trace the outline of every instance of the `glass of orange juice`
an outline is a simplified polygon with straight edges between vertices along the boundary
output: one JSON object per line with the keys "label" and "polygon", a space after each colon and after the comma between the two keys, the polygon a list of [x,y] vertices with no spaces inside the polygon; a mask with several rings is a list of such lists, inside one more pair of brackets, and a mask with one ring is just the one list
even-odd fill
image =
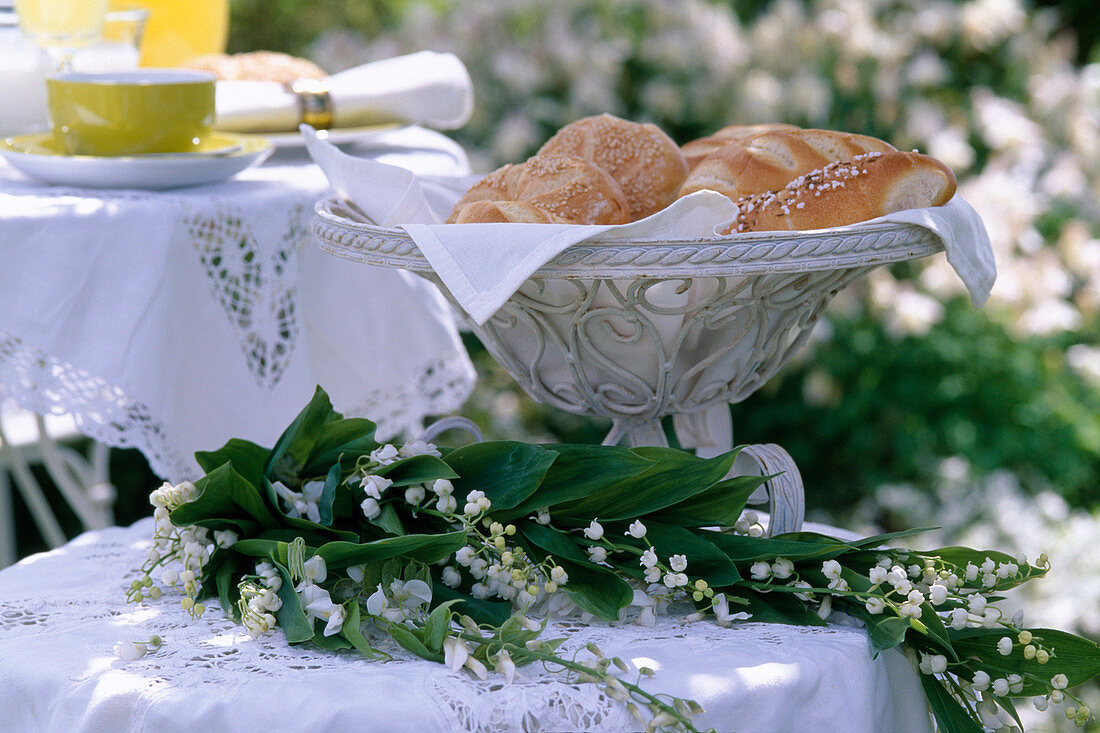
{"label": "glass of orange juice", "polygon": [[196,56],[209,53],[223,52],[226,46],[229,23],[229,0],[110,0],[111,9],[139,7],[147,10],[149,14],[145,27],[140,62],[142,66],[175,67]]}

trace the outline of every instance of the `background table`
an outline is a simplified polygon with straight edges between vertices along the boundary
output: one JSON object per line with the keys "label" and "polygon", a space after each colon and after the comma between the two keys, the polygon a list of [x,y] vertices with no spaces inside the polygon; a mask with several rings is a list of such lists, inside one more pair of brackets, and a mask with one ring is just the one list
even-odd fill
{"label": "background table", "polygon": [[[328,190],[328,181],[300,147],[280,151],[263,165],[219,184],[160,192],[66,189],[36,184],[0,163],[0,398],[5,390],[24,407],[40,413],[72,413],[82,433],[113,446],[140,448],[157,474],[174,482],[198,475],[192,452],[218,448],[231,436],[270,445],[320,384],[328,391],[337,410],[377,421],[383,438],[417,425],[424,416],[449,412],[460,406],[471,390],[475,374],[455,329],[451,310],[431,285],[411,275],[354,265],[323,254],[311,242],[310,223],[314,202]],[[430,174],[461,175],[470,172],[462,148],[438,133],[413,127],[379,132],[359,140],[358,154]]]}
{"label": "background table", "polygon": [[[278,631],[253,640],[222,616],[216,605],[199,621],[190,620],[171,594],[141,606],[125,604],[125,590],[145,556],[153,523],[147,518],[130,527],[88,532],[58,550],[30,557],[0,573],[0,706],[9,729],[74,733],[273,730],[283,733],[327,731],[619,731],[639,728],[619,704],[604,697],[591,685],[572,685],[534,667],[523,668],[513,685],[493,673],[486,682],[394,650],[396,661],[375,664],[351,654],[288,646]],[[931,730],[924,698],[913,666],[896,649],[872,659],[867,635],[859,628],[838,626],[812,628],[744,622],[726,630],[706,621],[691,624],[663,617],[654,628],[550,624],[545,638],[566,637],[565,654],[594,641],[607,653],[658,669],[646,689],[694,698],[707,710],[695,723],[721,731],[922,732]],[[148,639],[154,632],[166,640],[160,649],[137,661],[122,661],[112,654],[115,642]]]}

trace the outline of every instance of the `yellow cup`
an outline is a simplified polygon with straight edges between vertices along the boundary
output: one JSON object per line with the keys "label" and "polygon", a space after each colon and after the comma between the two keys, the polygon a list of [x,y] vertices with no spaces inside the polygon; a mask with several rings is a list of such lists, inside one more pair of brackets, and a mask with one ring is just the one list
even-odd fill
{"label": "yellow cup", "polygon": [[67,153],[77,155],[114,156],[145,154],[198,152],[204,139],[210,134],[215,112],[215,78],[207,73],[174,69],[138,69],[136,70],[99,73],[63,73],[47,77],[48,106],[54,135]]}

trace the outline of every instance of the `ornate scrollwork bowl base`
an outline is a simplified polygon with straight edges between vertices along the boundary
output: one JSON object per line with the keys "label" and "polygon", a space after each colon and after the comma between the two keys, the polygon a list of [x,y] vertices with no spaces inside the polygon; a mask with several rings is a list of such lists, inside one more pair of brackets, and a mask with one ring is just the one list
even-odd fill
{"label": "ornate scrollwork bowl base", "polygon": [[[771,232],[690,240],[590,240],[568,248],[542,267],[483,325],[469,325],[492,355],[534,400],[574,413],[609,418],[614,423],[605,444],[666,445],[660,419],[669,415],[697,421],[708,409],[742,401],[772,377],[806,340],[828,303],[841,290],[878,266],[935,254],[943,249],[941,240],[925,228],[907,224],[872,222],[842,229],[807,232]],[[374,226],[343,201],[331,199],[318,202],[313,227],[323,250],[354,261],[409,270],[432,280],[448,298],[454,299],[405,231]],[[781,470],[784,477],[771,480],[771,533],[796,530],[802,522],[802,485],[793,462],[780,446],[768,445],[745,449],[766,476]],[[719,441],[732,439],[728,427]]]}

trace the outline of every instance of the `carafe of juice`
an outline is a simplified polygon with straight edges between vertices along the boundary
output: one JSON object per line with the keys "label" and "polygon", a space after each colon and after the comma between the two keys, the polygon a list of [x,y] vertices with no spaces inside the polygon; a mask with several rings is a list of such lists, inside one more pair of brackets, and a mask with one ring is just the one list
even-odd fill
{"label": "carafe of juice", "polygon": [[149,14],[145,27],[140,64],[144,66],[175,67],[196,56],[225,51],[229,24],[229,0],[110,0],[111,8],[140,7],[147,9]]}

